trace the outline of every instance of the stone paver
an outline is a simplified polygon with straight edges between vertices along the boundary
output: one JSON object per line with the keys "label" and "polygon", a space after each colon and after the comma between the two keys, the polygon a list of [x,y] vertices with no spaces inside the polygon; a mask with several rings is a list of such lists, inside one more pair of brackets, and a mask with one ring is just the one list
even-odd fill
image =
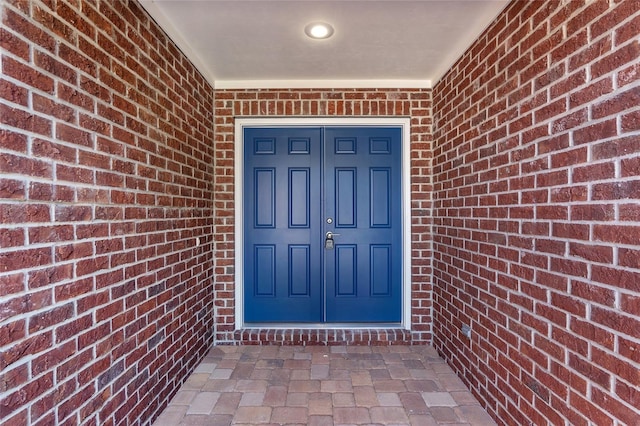
{"label": "stone paver", "polygon": [[187,379],[163,413],[156,420],[153,426],[170,426],[293,425],[326,426],[361,425],[435,426],[442,425],[491,426],[496,424],[433,348],[422,346],[333,346],[329,347],[255,346],[221,346],[212,348],[191,376]]}
{"label": "stone paver", "polygon": [[329,365],[313,365],[311,366],[310,377],[312,379],[325,379],[329,377]]}
{"label": "stone paver", "polygon": [[309,399],[309,393],[288,393],[286,401],[286,406],[291,407],[307,407]]}
{"label": "stone paver", "polygon": [[379,406],[403,406],[399,398],[399,393],[390,393],[386,392],[384,393],[378,393],[377,395],[379,402]]}
{"label": "stone paver", "polygon": [[408,424],[409,420],[406,412],[403,408],[399,407],[374,407],[370,409],[370,414],[372,422],[376,423],[385,424]]}
{"label": "stone paver", "polygon": [[211,414],[212,411],[219,398],[220,394],[216,392],[199,392],[191,402],[187,410],[187,414],[202,414],[206,415]]}
{"label": "stone paver", "polygon": [[230,392],[228,393],[222,393],[213,409],[213,413],[218,414],[234,414],[238,407],[240,401],[242,397],[242,393],[234,393]]}
{"label": "stone paver", "polygon": [[270,386],[267,390],[264,397],[263,402],[266,406],[276,407],[285,405],[287,397],[288,391],[286,386]]}
{"label": "stone paver", "polygon": [[376,393],[372,386],[358,386],[354,388],[354,393],[355,401],[357,406],[367,407],[371,407],[378,406],[378,401]]}
{"label": "stone paver", "polygon": [[327,393],[314,393],[309,395],[309,414],[313,416],[331,416],[333,412],[333,406],[332,395]]}
{"label": "stone paver", "polygon": [[423,397],[419,393],[415,392],[407,392],[399,395],[399,396],[404,408],[410,415],[415,414],[429,414],[429,409],[426,404]]}
{"label": "stone paver", "polygon": [[423,392],[422,396],[427,406],[432,407],[454,407],[458,405],[458,404],[451,395],[450,393],[444,392]]}
{"label": "stone paver", "polygon": [[270,407],[239,407],[235,414],[234,420],[238,423],[269,423],[271,418],[272,410]]}
{"label": "stone paver", "polygon": [[308,412],[306,408],[298,407],[277,407],[273,409],[273,414],[270,422],[281,424],[295,424],[306,423],[306,419],[308,418]]}
{"label": "stone paver", "polygon": [[332,393],[333,407],[355,407],[354,393]]}
{"label": "stone paver", "polygon": [[195,390],[180,390],[174,397],[171,404],[178,405],[189,405],[193,400],[200,392]]}
{"label": "stone paver", "polygon": [[173,405],[169,405],[157,419],[155,424],[172,425],[176,425],[180,424],[186,413],[188,406]]}
{"label": "stone paver", "polygon": [[264,398],[266,393],[254,393],[248,392],[243,394],[240,401],[239,406],[259,406],[263,405]]}

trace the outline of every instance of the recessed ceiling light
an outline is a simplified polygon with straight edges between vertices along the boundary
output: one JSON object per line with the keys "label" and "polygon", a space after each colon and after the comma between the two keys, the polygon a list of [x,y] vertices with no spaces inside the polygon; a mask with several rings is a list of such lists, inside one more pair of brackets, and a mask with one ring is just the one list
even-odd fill
{"label": "recessed ceiling light", "polygon": [[334,32],[334,28],[329,24],[322,22],[315,22],[308,24],[305,28],[305,32],[308,37],[315,39],[326,39],[332,36]]}

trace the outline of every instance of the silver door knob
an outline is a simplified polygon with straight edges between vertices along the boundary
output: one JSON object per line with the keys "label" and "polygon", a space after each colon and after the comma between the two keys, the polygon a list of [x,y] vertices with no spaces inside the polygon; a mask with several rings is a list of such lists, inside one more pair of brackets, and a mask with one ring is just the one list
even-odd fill
{"label": "silver door knob", "polygon": [[337,233],[334,233],[330,231],[329,230],[326,234],[326,239],[333,239],[334,236],[338,236],[342,234]]}

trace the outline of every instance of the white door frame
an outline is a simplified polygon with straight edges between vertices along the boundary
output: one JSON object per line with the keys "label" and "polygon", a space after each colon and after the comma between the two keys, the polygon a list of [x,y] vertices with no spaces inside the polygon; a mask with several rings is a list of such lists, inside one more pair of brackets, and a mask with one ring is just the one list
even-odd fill
{"label": "white door frame", "polygon": [[[324,126],[375,127],[396,127],[401,128],[402,140],[402,290],[402,315],[401,328],[411,330],[411,213],[410,180],[410,118],[404,117],[347,117],[341,118],[329,117],[272,117],[268,118],[235,118],[235,182],[235,330],[244,328],[244,271],[243,246],[244,236],[243,193],[244,155],[243,151],[244,127],[320,127]],[[294,328],[343,328],[350,329],[379,327],[379,325],[368,327],[360,324],[352,326],[327,324],[320,325],[299,324]],[[267,327],[270,328],[292,328],[290,325]]]}

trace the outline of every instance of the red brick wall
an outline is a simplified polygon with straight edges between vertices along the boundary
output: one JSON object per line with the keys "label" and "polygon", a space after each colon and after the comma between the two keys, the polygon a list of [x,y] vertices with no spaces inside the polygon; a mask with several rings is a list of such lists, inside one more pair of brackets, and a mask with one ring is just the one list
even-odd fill
{"label": "red brick wall", "polygon": [[8,1],[3,7],[0,34],[0,124],[0,423],[9,425],[96,424],[149,424],[212,343],[213,144],[213,90],[136,3],[113,1]]}
{"label": "red brick wall", "polygon": [[[640,9],[637,1],[514,1],[434,88],[434,343],[439,350],[501,424],[522,425],[640,424],[640,225]],[[461,334],[460,328],[466,324],[473,328],[470,341]]]}
{"label": "red brick wall", "polygon": [[[402,116],[411,117],[411,163],[412,277],[411,338],[414,342],[431,343],[432,308],[431,297],[431,156],[431,91],[427,89],[397,90],[354,89],[350,90],[275,90],[216,90],[215,109],[215,128],[216,149],[215,206],[216,210],[214,251],[215,255],[215,339],[221,342],[232,342],[245,341],[240,333],[235,333],[235,299],[234,252],[235,245],[234,166],[234,118],[243,116],[275,117],[281,116],[296,117]],[[338,340],[345,343],[379,343],[383,341],[406,342],[408,337],[403,334],[392,336],[378,333],[373,335],[350,334]],[[327,341],[310,333],[290,335],[299,337],[300,342]],[[281,341],[279,336],[272,333],[266,335],[277,341]]]}

